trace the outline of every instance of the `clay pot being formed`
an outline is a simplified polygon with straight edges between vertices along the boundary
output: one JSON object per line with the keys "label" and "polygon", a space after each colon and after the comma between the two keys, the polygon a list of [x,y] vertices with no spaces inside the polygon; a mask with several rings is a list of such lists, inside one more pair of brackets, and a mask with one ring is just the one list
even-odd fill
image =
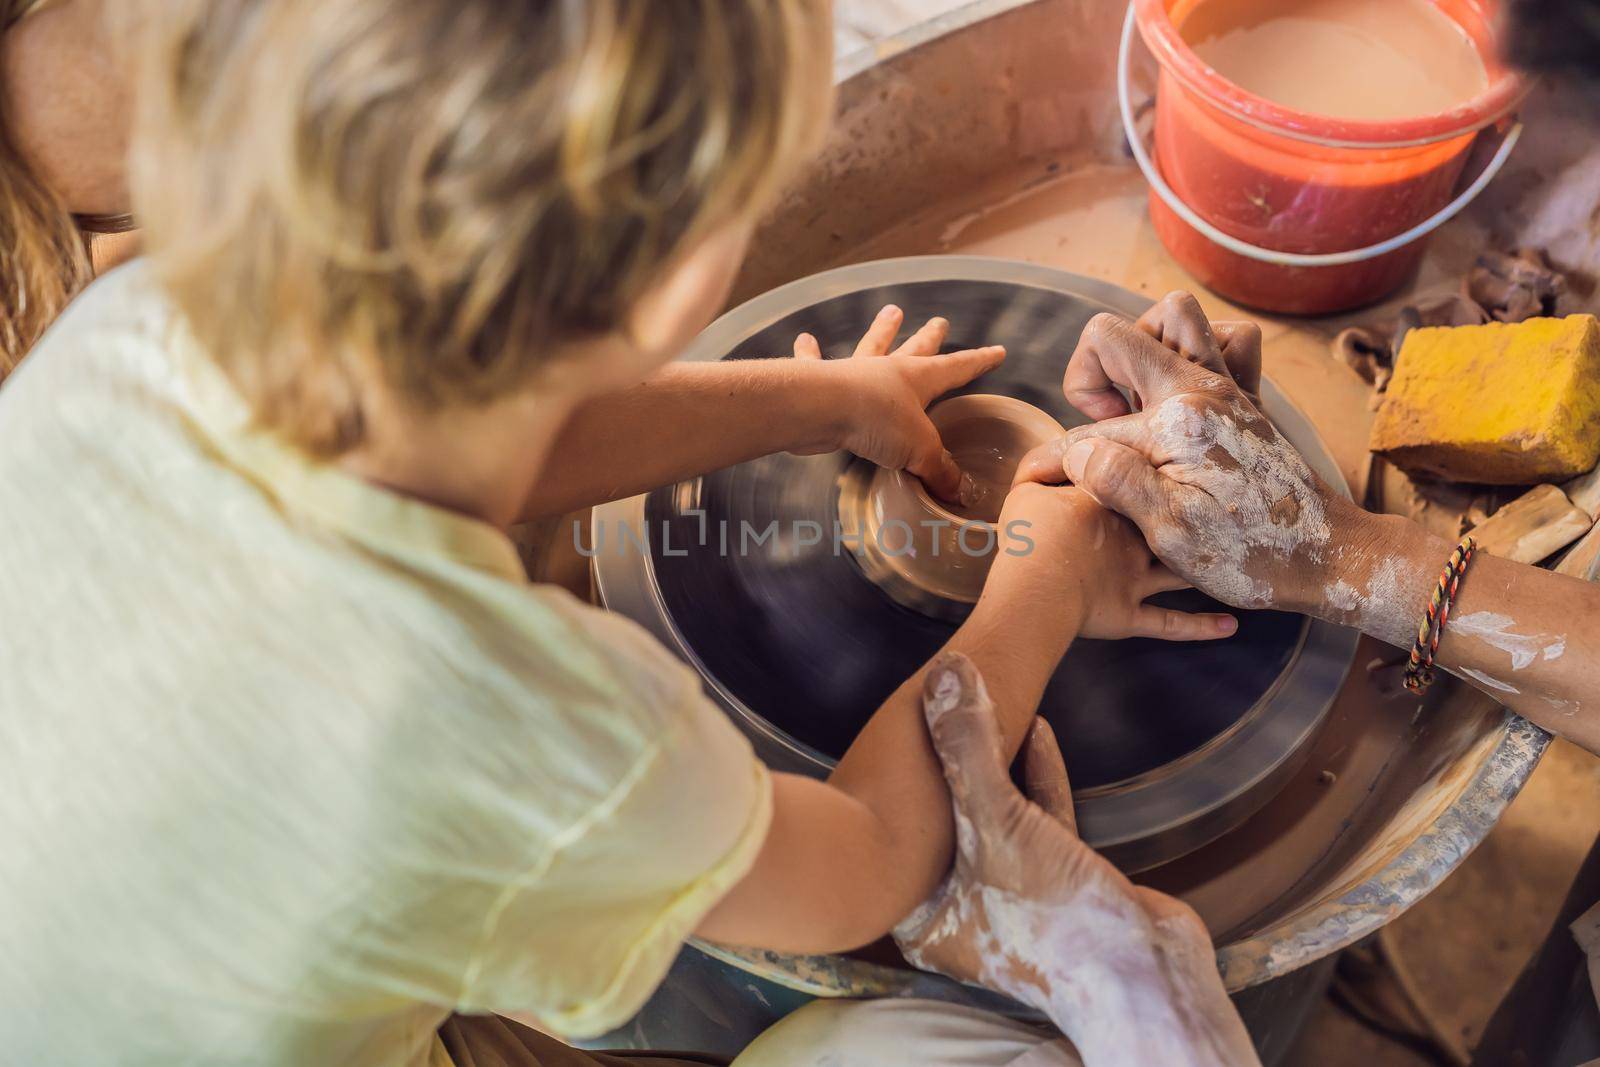
{"label": "clay pot being formed", "polygon": [[964,474],[961,505],[935,499],[918,478],[908,473],[858,464],[840,488],[841,527],[852,536],[847,541],[867,576],[899,603],[938,618],[964,617],[978,598],[996,551],[1027,549],[1027,541],[999,524],[1000,512],[1017,466],[1028,450],[1062,435],[1063,429],[1049,414],[1027,403],[1004,395],[976,394],[953,397],[930,408],[929,415]]}

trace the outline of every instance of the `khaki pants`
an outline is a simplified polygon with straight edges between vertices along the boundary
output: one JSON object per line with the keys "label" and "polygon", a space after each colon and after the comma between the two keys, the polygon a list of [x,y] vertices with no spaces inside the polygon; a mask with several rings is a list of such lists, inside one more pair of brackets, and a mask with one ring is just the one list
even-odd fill
{"label": "khaki pants", "polygon": [[927,1000],[888,999],[868,1001],[818,1000],[798,1010],[765,1032],[739,1056],[732,1067],[1002,1067],[1083,1067],[1071,1043],[1058,1034],[969,1007]]}
{"label": "khaki pants", "polygon": [[[968,1007],[932,1001],[890,999],[870,1001],[823,1000],[803,1007],[768,1030],[737,1058],[733,1067],[1069,1067],[1083,1067],[1071,1044],[1059,1035]],[[454,1016],[438,1032],[454,1067],[701,1067],[726,1063],[716,1057],[670,1052],[590,1052],[578,1050],[516,1022],[495,1016]]]}

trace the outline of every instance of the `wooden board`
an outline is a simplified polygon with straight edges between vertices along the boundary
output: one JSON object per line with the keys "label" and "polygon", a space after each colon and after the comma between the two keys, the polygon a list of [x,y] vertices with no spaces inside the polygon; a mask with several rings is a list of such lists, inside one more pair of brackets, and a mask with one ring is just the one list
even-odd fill
{"label": "wooden board", "polygon": [[1480,548],[1494,555],[1522,563],[1538,563],[1588,533],[1595,523],[1588,513],[1575,506],[1561,489],[1553,485],[1539,485],[1499,510],[1471,530]]}

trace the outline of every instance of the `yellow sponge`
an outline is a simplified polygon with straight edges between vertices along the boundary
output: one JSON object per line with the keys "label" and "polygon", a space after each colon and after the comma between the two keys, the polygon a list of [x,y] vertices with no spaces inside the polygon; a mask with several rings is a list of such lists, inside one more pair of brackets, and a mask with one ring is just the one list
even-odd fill
{"label": "yellow sponge", "polygon": [[1594,315],[1572,315],[1565,318],[1537,318],[1518,323],[1411,329],[1406,336],[1371,435],[1371,449],[1405,470],[1430,473],[1454,480],[1498,484],[1522,484],[1568,478],[1592,469],[1600,457],[1600,327]]}

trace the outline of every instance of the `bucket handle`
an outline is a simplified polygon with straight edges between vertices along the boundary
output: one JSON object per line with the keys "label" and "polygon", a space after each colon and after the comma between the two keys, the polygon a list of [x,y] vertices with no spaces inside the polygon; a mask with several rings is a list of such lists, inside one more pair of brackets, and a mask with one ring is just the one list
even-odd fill
{"label": "bucket handle", "polygon": [[1169,208],[1188,224],[1216,244],[1234,253],[1260,262],[1301,267],[1329,267],[1359,262],[1389,253],[1429,234],[1462,211],[1503,168],[1522,133],[1522,122],[1515,122],[1504,137],[1496,153],[1475,180],[1457,197],[1433,216],[1398,235],[1361,248],[1332,253],[1296,253],[1265,248],[1243,241],[1224,232],[1201,217],[1177,196],[1161,175],[1145,146],[1134,121],[1129,75],[1132,42],[1136,29],[1135,4],[1130,2],[1123,27],[1118,57],[1117,81],[1118,101],[1124,130],[1133,156],[1150,186]]}

